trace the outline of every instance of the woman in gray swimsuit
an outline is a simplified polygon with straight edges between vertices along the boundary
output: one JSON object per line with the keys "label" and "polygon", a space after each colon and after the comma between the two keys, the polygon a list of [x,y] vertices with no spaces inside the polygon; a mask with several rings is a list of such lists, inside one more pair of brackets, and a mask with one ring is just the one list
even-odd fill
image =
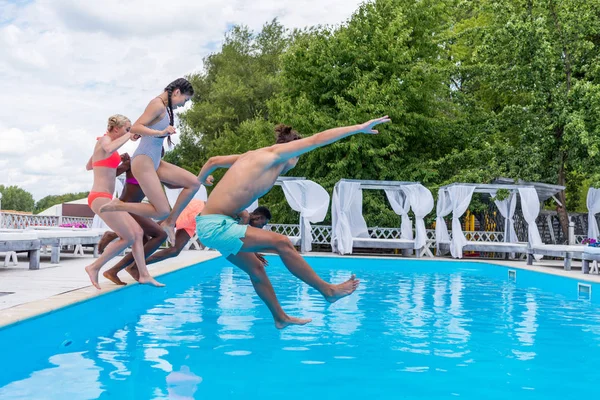
{"label": "woman in gray swimsuit", "polygon": [[[99,212],[124,211],[146,217],[163,220],[160,224],[168,235],[171,242],[175,244],[175,223],[179,215],[200,188],[200,183],[195,175],[186,170],[161,160],[161,153],[164,139],[168,137],[170,144],[170,135],[175,134],[173,109],[184,105],[193,95],[193,87],[186,79],[180,78],[171,83],[164,89],[163,93],[151,101],[140,118],[131,126],[131,132],[141,136],[140,142],[131,159],[131,170],[150,203],[125,203],[116,199],[101,208]],[[183,188],[172,210],[162,187],[161,182],[173,187]]]}

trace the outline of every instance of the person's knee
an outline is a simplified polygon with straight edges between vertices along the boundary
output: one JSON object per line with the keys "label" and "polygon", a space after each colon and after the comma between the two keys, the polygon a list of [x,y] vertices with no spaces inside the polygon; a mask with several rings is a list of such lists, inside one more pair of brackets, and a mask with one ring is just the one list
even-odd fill
{"label": "person's knee", "polygon": [[188,188],[194,192],[194,193],[196,192],[200,189],[201,185],[201,183],[196,179],[192,179],[188,184]]}
{"label": "person's knee", "polygon": [[138,226],[131,229],[131,235],[132,237],[134,242],[138,242],[143,244],[144,237],[144,233],[142,229]]}
{"label": "person's knee", "polygon": [[265,269],[263,265],[257,259],[257,262],[255,263],[249,268],[247,272],[253,282],[261,282],[264,278],[266,275]]}
{"label": "person's knee", "polygon": [[156,232],[156,236],[154,236],[155,238],[160,239],[161,243],[167,240],[168,236],[166,232],[162,229],[161,229]]}
{"label": "person's knee", "polygon": [[275,246],[278,252],[284,252],[295,251],[295,248],[287,236],[280,235],[276,241]]}

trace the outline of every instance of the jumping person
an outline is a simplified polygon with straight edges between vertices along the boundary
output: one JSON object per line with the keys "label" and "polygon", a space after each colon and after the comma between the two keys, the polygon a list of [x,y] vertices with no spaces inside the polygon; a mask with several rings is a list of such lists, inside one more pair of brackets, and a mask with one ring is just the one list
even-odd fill
{"label": "jumping person", "polygon": [[241,155],[221,156],[210,158],[202,168],[198,177],[198,182],[204,182],[211,172],[218,168],[229,168],[221,180],[214,188],[201,214],[197,219],[197,233],[200,241],[205,245],[219,251],[232,263],[248,274],[257,293],[266,304],[272,313],[276,327],[280,329],[292,324],[304,325],[312,320],[290,317],[284,312],[279,303],[263,266],[254,253],[260,251],[271,251],[278,254],[289,271],[303,281],[320,292],[326,300],[332,303],[354,292],[360,283],[353,274],[346,282],[335,285],[326,282],[319,277],[297,251],[287,237],[276,233],[238,224],[234,218],[253,202],[271,189],[279,175],[283,174],[295,167],[300,155],[358,133],[377,134],[373,127],[379,124],[391,121],[387,116],[358,125],[330,129],[303,139],[290,127],[280,125],[276,127],[277,136],[276,145],[247,152]]}
{"label": "jumping person", "polygon": [[[109,118],[107,132],[104,136],[98,138],[91,159],[87,166],[88,170],[93,168],[94,178],[92,189],[88,197],[88,205],[98,215],[102,206],[110,202],[115,188],[116,171],[120,163],[121,159],[117,150],[130,139],[135,140],[139,139],[137,135],[130,133],[131,123],[127,117],[120,115],[114,115]],[[165,286],[151,277],[145,263],[143,247],[143,232],[138,223],[128,213],[119,212],[100,216],[105,222],[119,236],[119,240],[108,245],[101,256],[91,264],[85,268],[93,285],[99,290],[98,275],[100,270],[105,263],[127,247],[132,246],[133,255],[139,266],[140,274],[139,282],[151,284],[155,286]]]}
{"label": "jumping person", "polygon": [[[144,255],[146,259],[157,250],[167,239],[167,234],[156,222],[151,219],[133,214],[130,214],[142,228],[144,235]],[[117,176],[121,173],[126,172],[125,185],[119,199],[124,202],[139,203],[144,199],[145,195],[136,179],[133,176],[130,166],[131,162],[126,153],[121,156],[121,163],[117,171]],[[133,253],[129,253],[111,268],[103,272],[103,276],[118,285],[127,285],[117,275],[119,271],[134,262]],[[116,239],[118,235],[110,230],[104,233],[99,243],[99,251],[102,253],[107,244]],[[136,281],[139,274],[136,269]]]}
{"label": "jumping person", "polygon": [[[173,109],[183,106],[194,94],[192,85],[185,78],[179,78],[168,85],[160,95],[150,101],[144,112],[131,128],[132,132],[141,136],[140,142],[132,157],[131,165],[133,174],[150,203],[125,203],[116,198],[101,208],[100,213],[123,211],[158,220],[163,220],[160,224],[167,234],[171,242],[175,243],[175,222],[180,214],[199,189],[201,184],[193,174],[186,170],[161,160],[161,154],[164,138],[168,138],[170,144],[170,135],[175,134]],[[183,188],[172,210],[162,187],[161,182],[174,187]]]}

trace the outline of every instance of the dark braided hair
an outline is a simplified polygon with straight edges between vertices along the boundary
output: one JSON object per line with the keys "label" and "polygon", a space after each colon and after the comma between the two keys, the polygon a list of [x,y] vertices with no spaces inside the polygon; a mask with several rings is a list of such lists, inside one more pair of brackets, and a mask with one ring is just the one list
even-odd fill
{"label": "dark braided hair", "polygon": [[[164,91],[168,92],[168,97],[167,112],[169,116],[171,126],[174,126],[174,117],[172,105],[172,94],[176,89],[180,90],[181,94],[191,95],[195,94],[193,88],[190,82],[183,78],[178,78],[165,87]],[[169,147],[170,149],[173,145],[170,134],[167,139]]]}

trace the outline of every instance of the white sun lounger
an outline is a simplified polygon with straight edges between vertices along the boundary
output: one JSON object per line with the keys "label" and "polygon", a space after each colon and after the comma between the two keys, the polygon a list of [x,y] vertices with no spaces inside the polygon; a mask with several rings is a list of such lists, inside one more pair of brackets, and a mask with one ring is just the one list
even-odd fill
{"label": "white sun lounger", "polygon": [[[598,274],[598,261],[600,261],[600,248],[596,247],[583,246],[584,250],[582,256],[582,272],[585,274],[592,272]],[[592,260],[594,264],[591,271],[589,265]]]}
{"label": "white sun lounger", "polygon": [[586,246],[582,245],[558,245],[542,244],[531,246],[527,251],[528,256],[527,261],[527,265],[532,265],[533,261],[534,255],[538,255],[554,257],[564,258],[564,270],[571,270],[571,263],[572,259],[581,259]]}
{"label": "white sun lounger", "polygon": [[51,246],[51,263],[56,264],[60,262],[60,250],[62,246],[75,245],[75,254],[83,255],[83,245],[92,245],[94,249],[94,257],[98,257],[98,244],[102,236],[101,232],[97,230],[63,228],[49,229],[34,229],[26,230],[32,232],[37,236],[40,241],[41,246]]}
{"label": "white sun lounger", "polygon": [[29,270],[35,270],[39,269],[40,257],[40,250],[41,244],[39,239],[35,233],[26,232],[22,230],[15,230],[15,232],[8,232],[4,231],[0,232],[0,252],[27,252],[29,259]]}
{"label": "white sun lounger", "polygon": [[[463,251],[467,251],[490,252],[508,254],[514,253],[527,254],[528,247],[528,243],[524,242],[511,243],[509,242],[485,242],[467,241],[463,247]],[[450,242],[440,242],[439,247],[444,250],[449,250],[450,246]]]}

